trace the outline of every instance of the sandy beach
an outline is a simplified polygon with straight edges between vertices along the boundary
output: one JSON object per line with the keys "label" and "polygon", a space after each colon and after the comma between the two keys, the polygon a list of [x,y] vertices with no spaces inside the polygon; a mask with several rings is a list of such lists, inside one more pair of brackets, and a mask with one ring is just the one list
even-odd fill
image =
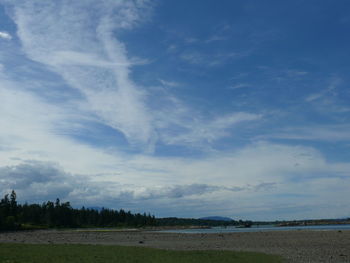
{"label": "sandy beach", "polygon": [[281,255],[289,262],[350,262],[350,231],[313,231],[309,230],[279,231],[244,233],[206,234],[187,234],[163,233],[148,231],[109,231],[42,230],[38,231],[14,232],[0,233],[0,243],[12,243],[69,244],[101,244],[131,246],[143,246],[156,248],[182,250],[204,250],[208,249],[219,250],[254,251]]}

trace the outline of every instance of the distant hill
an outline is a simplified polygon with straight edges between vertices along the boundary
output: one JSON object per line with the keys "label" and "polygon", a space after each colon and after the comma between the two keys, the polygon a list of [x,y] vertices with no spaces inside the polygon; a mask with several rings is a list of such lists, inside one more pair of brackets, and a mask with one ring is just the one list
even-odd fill
{"label": "distant hill", "polygon": [[208,220],[221,221],[232,221],[233,219],[227,217],[215,216],[211,216],[207,217],[203,217],[198,219],[204,220]]}

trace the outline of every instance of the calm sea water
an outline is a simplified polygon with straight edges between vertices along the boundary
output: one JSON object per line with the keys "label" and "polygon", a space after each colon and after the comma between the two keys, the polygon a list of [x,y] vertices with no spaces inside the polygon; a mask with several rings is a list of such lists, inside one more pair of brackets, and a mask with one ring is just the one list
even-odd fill
{"label": "calm sea water", "polygon": [[272,225],[267,225],[253,226],[249,228],[245,228],[227,227],[226,228],[222,227],[215,227],[208,229],[185,229],[163,230],[158,232],[177,233],[189,233],[193,234],[198,233],[198,234],[203,233],[221,233],[244,232],[248,232],[271,231],[277,231],[300,230],[317,230],[321,231],[332,230],[350,230],[350,223],[345,225],[325,225],[309,226],[279,227]]}

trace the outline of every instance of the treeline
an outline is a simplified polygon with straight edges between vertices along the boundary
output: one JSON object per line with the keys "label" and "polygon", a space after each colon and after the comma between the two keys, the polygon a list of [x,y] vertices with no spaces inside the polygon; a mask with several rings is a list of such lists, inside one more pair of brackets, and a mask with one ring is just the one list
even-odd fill
{"label": "treeline", "polygon": [[157,224],[155,217],[148,214],[133,214],[129,211],[120,210],[104,209],[99,210],[83,208],[77,209],[72,208],[69,202],[62,202],[58,199],[54,202],[49,201],[42,204],[18,204],[16,200],[16,194],[14,190],[10,194],[6,194],[0,202],[0,230],[12,230],[29,229],[34,227],[43,228],[60,228],[93,227],[131,227],[154,226]]}

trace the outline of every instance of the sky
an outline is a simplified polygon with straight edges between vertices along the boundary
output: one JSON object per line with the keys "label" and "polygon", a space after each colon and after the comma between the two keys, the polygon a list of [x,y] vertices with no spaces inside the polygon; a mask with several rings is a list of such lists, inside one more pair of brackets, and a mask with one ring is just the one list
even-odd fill
{"label": "sky", "polygon": [[38,203],[59,198],[64,201],[70,201],[73,207],[96,206],[150,213],[158,217],[176,216],[193,218],[217,215],[239,219],[262,220],[285,220],[315,218],[341,218],[350,216],[350,33],[350,2],[346,0],[295,0],[291,1],[227,0],[218,1],[210,0],[124,0],[78,1],[0,0],[0,196],[14,189],[20,202]]}

